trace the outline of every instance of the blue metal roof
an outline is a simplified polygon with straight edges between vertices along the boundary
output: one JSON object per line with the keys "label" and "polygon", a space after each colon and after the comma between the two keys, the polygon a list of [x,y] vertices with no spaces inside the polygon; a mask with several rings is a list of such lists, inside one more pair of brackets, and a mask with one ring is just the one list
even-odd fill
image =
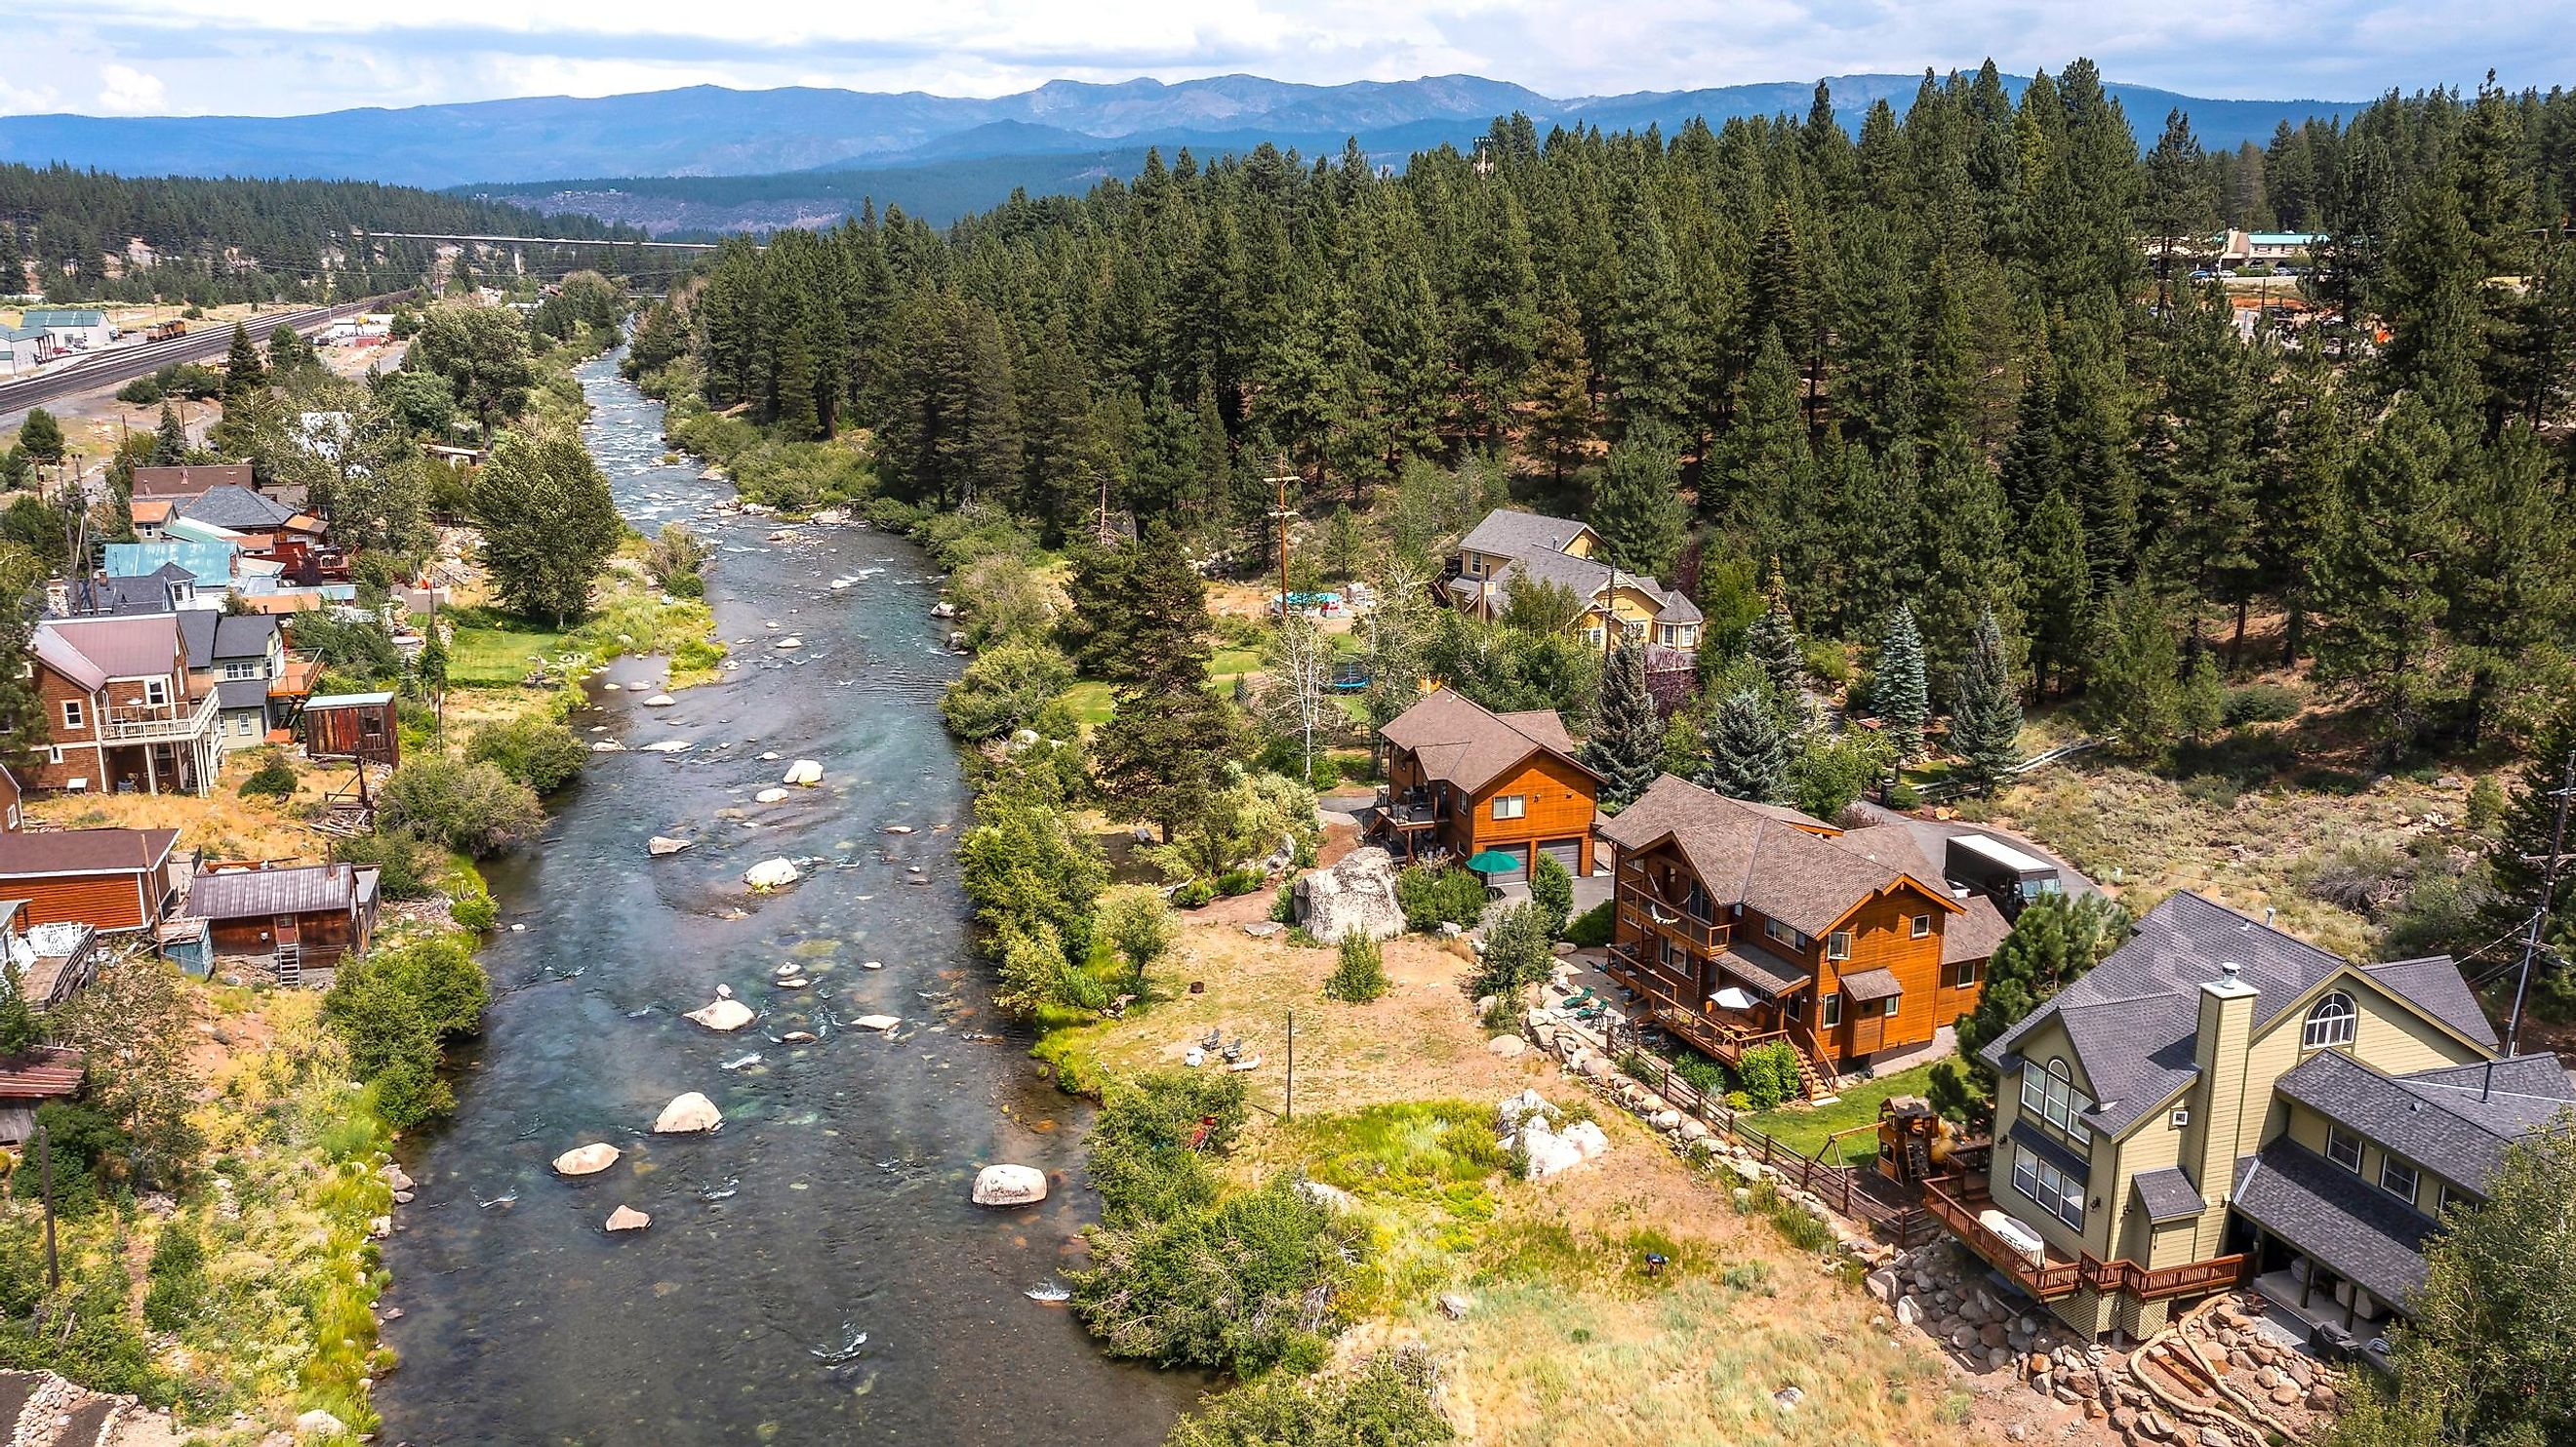
{"label": "blue metal roof", "polygon": [[152,542],[105,544],[104,569],[110,577],[144,577],[173,562],[191,574],[199,586],[219,588],[230,585],[235,550],[232,544],[170,540]]}

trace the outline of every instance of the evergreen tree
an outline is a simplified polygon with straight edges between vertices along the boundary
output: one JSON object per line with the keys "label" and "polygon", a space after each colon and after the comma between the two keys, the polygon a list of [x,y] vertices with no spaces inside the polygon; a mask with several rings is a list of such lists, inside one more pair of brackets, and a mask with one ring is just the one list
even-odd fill
{"label": "evergreen tree", "polygon": [[2085,973],[2125,942],[2133,926],[2124,908],[2104,895],[2043,894],[2020,910],[2009,933],[1990,957],[1982,994],[1974,1011],[1956,1021],[1961,1055],[1974,1062],[1984,1048]]}
{"label": "evergreen tree", "polygon": [[2110,601],[2093,638],[2084,711],[2093,728],[2116,737],[2118,750],[2135,758],[2158,758],[2164,753],[2182,727],[2183,711],[2180,655],[2167,613],[2157,595],[2143,584],[2132,584]]}
{"label": "evergreen tree", "polygon": [[2158,305],[2163,306],[2176,276],[2177,256],[2194,256],[2219,224],[2216,178],[2191,127],[2188,115],[2178,108],[2169,111],[2161,137],[2146,157],[2141,220],[2146,235],[2158,253]]}
{"label": "evergreen tree", "polygon": [[35,407],[28,411],[21,423],[16,445],[34,463],[47,467],[58,466],[66,457],[66,440],[57,419],[43,407]]}
{"label": "evergreen tree", "polygon": [[[2497,938],[2523,930],[2533,909],[2542,906],[2543,882],[2569,756],[2576,751],[2576,701],[2569,701],[2548,719],[2533,741],[2530,755],[2508,793],[2507,806],[2486,859],[2490,883],[2484,931]],[[2562,960],[2550,967],[2565,970],[2564,953],[2576,944],[2576,869],[2561,864],[2555,890],[2547,902],[2542,942],[2562,952]],[[2571,823],[2569,837],[2559,847],[2576,853],[2576,823]]]}
{"label": "evergreen tree", "polygon": [[1596,481],[1589,521],[1604,541],[1603,560],[1628,571],[1659,578],[1669,572],[1686,539],[1690,522],[1688,507],[1681,496],[1677,440],[1667,424],[1644,418],[1612,449],[1606,466]]}
{"label": "evergreen tree", "polygon": [[1950,735],[1950,749],[1962,758],[1962,773],[1979,792],[1990,792],[2020,760],[2017,742],[2023,717],[2005,643],[1995,615],[1990,609],[1979,618],[1973,647],[1962,668]]}
{"label": "evergreen tree", "polygon": [[1603,333],[1602,369],[1611,387],[1613,416],[1623,432],[1647,418],[1677,427],[1686,420],[1689,407],[1691,363],[1682,321],[1686,314],[1681,284],[1661,216],[1652,198],[1639,191],[1626,207],[1616,300]]}
{"label": "evergreen tree", "polygon": [[[45,581],[52,570],[47,560],[17,541],[0,539],[0,656],[27,658],[35,624],[43,609]],[[23,767],[34,760],[50,738],[50,711],[33,669],[0,668],[0,766]],[[15,504],[8,510],[14,520],[19,508]]]}
{"label": "evergreen tree", "polygon": [[268,379],[259,351],[249,334],[245,325],[236,321],[226,357],[224,394],[227,404],[266,384]]}
{"label": "evergreen tree", "polygon": [[180,419],[170,404],[166,402],[161,406],[149,464],[156,466],[172,466],[184,463],[190,449],[187,433]]}
{"label": "evergreen tree", "polygon": [[1525,436],[1528,447],[1549,463],[1556,481],[1562,483],[1568,466],[1596,436],[1596,409],[1592,389],[1592,368],[1573,301],[1560,286],[1541,321],[1529,385],[1531,404]]}
{"label": "evergreen tree", "polygon": [[2016,548],[2023,616],[2029,624],[2034,690],[2043,700],[2083,671],[2091,627],[2091,581],[2080,517],[2061,489],[2050,487],[2021,531]]}
{"label": "evergreen tree", "polygon": [[1707,756],[1697,782],[1730,797],[1755,802],[1781,803],[1788,797],[1789,741],[1778,723],[1774,703],[1758,688],[1744,688],[1723,698],[1711,713],[1702,736]]}
{"label": "evergreen tree", "polygon": [[1602,778],[1600,795],[1604,808],[1613,814],[1640,796],[1660,774],[1666,727],[1649,692],[1642,642],[1624,637],[1613,647],[1602,672],[1599,704],[1593,729],[1577,757]]}
{"label": "evergreen tree", "polygon": [[2411,394],[2399,401],[2352,463],[2320,551],[2315,601],[2326,619],[2316,638],[2318,680],[2347,689],[2362,704],[2387,755],[2419,741],[2446,688],[2435,643],[2450,606],[2436,585],[2453,536],[2443,471],[2452,454],[2452,441],[2422,398]]}
{"label": "evergreen tree", "polygon": [[1802,644],[1789,605],[1787,590],[1777,558],[1772,561],[1764,611],[1754,619],[1747,632],[1747,652],[1762,669],[1775,699],[1792,710],[1804,692],[1807,676]]}
{"label": "evergreen tree", "polygon": [[1100,730],[1094,749],[1095,779],[1104,797],[1131,817],[1155,823],[1167,844],[1185,818],[1212,807],[1212,796],[1223,788],[1223,771],[1236,752],[1237,725],[1231,707],[1209,690],[1207,674],[1212,649],[1204,583],[1190,563],[1177,532],[1158,520],[1149,524],[1124,572],[1124,589],[1117,605],[1125,610],[1118,652],[1103,660],[1101,671],[1115,686],[1112,717]]}
{"label": "evergreen tree", "polygon": [[1910,608],[1900,602],[1890,613],[1880,640],[1870,694],[1871,709],[1882,722],[1900,763],[1909,762],[1923,755],[1925,730],[1930,718],[1929,686],[1923,643]]}

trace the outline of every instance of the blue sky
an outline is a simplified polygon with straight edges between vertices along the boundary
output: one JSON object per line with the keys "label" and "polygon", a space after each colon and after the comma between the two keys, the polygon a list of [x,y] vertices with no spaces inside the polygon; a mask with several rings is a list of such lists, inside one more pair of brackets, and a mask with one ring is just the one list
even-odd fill
{"label": "blue sky", "polygon": [[2168,0],[1623,0],[1583,7],[1524,0],[1233,0],[1125,0],[1110,4],[1031,0],[957,0],[901,5],[795,0],[744,7],[664,0],[538,8],[523,0],[437,0],[410,10],[326,0],[8,0],[0,114],[67,111],[95,114],[280,114],[548,94],[600,95],[703,83],[752,88],[797,84],[994,96],[1056,78],[1174,80],[1240,71],[1315,83],[1473,72],[1563,97],[1975,64],[1988,54],[2017,73],[2089,54],[2111,78],[2211,96],[2357,99],[2393,86],[2472,85],[2491,66],[2508,85],[2576,83],[2576,30],[2553,3],[2200,0],[2187,6]]}

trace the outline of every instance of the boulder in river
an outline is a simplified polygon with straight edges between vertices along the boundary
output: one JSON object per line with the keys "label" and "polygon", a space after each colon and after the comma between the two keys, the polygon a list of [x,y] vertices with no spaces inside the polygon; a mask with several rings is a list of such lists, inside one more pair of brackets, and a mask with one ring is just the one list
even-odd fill
{"label": "boulder in river", "polygon": [[610,1215],[603,1226],[607,1232],[618,1232],[647,1229],[652,1220],[648,1214],[620,1204]]}
{"label": "boulder in river", "polygon": [[784,788],[772,786],[761,790],[755,794],[754,799],[756,803],[767,805],[783,802],[789,797],[789,791]]}
{"label": "boulder in river", "polygon": [[823,768],[817,761],[801,759],[791,764],[782,779],[783,784],[809,787],[819,784],[823,778]]}
{"label": "boulder in river", "polygon": [[666,739],[642,746],[642,751],[659,753],[672,754],[688,750],[692,746],[691,741],[682,739]]}
{"label": "boulder in river", "polygon": [[788,859],[779,856],[753,865],[743,876],[745,884],[757,892],[767,892],[795,882],[801,877],[795,865]]}
{"label": "boulder in river", "polygon": [[677,700],[666,693],[657,693],[643,701],[643,706],[651,708],[666,708],[675,706]]}
{"label": "boulder in river", "polygon": [[722,1033],[736,1031],[751,1023],[755,1013],[740,1001],[727,998],[717,1000],[697,1011],[691,1012],[684,1017],[709,1029]]}
{"label": "boulder in river", "polygon": [[1049,1192],[1045,1174],[1032,1167],[1014,1164],[994,1164],[981,1169],[974,1183],[971,1200],[977,1205],[1011,1207],[1033,1204],[1044,1200]]}
{"label": "boulder in river", "polygon": [[674,1098],[661,1112],[654,1123],[653,1130],[656,1134],[701,1133],[714,1130],[722,1123],[722,1114],[708,1097],[698,1092],[688,1092]]}
{"label": "boulder in river", "polygon": [[694,841],[682,838],[656,835],[648,839],[647,845],[648,855],[652,857],[665,857],[692,848]]}
{"label": "boulder in river", "polygon": [[558,1174],[569,1177],[579,1177],[597,1174],[610,1168],[621,1158],[622,1153],[617,1146],[603,1142],[595,1142],[577,1147],[554,1158],[551,1166]]}
{"label": "boulder in river", "polygon": [[900,1017],[883,1014],[871,1014],[861,1016],[849,1022],[853,1027],[882,1032],[890,1032],[901,1024]]}

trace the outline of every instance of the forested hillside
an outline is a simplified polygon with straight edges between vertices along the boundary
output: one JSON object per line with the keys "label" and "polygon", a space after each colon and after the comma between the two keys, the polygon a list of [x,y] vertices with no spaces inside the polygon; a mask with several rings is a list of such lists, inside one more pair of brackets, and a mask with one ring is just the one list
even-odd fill
{"label": "forested hillside", "polygon": [[[381,240],[353,245],[353,232],[439,232],[502,233],[603,241],[643,234],[583,216],[548,217],[522,208],[369,183],[124,177],[60,166],[42,168],[0,164],[0,292],[35,291],[54,301],[181,299],[198,304],[364,295],[414,284],[430,270],[433,242]],[[604,248],[589,259],[612,260]]]}
{"label": "forested hillside", "polygon": [[[2256,166],[2202,154],[2179,116],[2145,158],[2087,62],[2008,100],[1994,72],[1925,88],[1901,123],[1883,103],[1849,136],[1820,90],[1813,115],[1647,135],[1551,134],[1497,121],[1480,169],[1445,148],[1388,177],[1354,158],[1308,166],[1267,149],[1211,166],[1160,163],[1081,199],[1019,201],[938,234],[900,214],[725,251],[675,319],[649,318],[637,346],[647,368],[693,353],[705,399],[804,438],[869,426],[882,488],[928,504],[999,503],[1058,531],[1090,517],[1105,479],[1113,506],[1258,545],[1273,458],[1286,454],[1316,501],[1364,502],[1408,465],[1501,448],[1605,534],[1623,562],[1695,585],[1778,561],[1796,616],[1823,636],[1870,641],[1898,602],[1914,605],[1939,679],[1953,675],[1991,607],[2034,697],[2111,684],[2161,711],[2171,688],[2153,678],[2215,637],[2235,662],[2252,614],[2278,616],[2266,641],[2367,705],[2390,748],[2526,724],[2566,659],[2572,618],[2566,460],[2533,424],[2565,414],[2576,357],[2576,262],[2557,223],[2576,187],[2576,96],[2391,96],[2341,128],[2286,131]],[[2303,287],[2353,311],[2246,341],[2218,289],[2159,284],[2145,238],[2207,233],[2234,183],[2237,215],[2328,232]]]}

